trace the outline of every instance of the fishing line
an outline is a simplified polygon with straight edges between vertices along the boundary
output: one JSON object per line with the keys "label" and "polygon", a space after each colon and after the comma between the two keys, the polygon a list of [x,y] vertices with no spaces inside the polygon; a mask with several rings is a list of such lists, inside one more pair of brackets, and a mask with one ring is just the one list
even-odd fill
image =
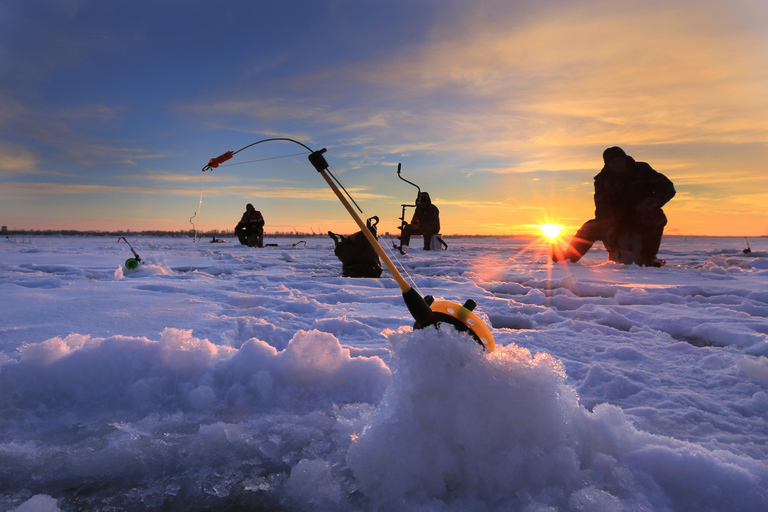
{"label": "fishing line", "polygon": [[199,203],[198,212],[196,213],[197,217],[197,222],[195,226],[194,243],[197,243],[199,228],[202,210],[203,195],[205,182],[205,173],[203,173],[203,178],[201,188],[200,198]]}
{"label": "fishing line", "polygon": [[394,260],[398,265],[402,271],[406,275],[408,279],[413,285],[413,286],[419,294],[423,295],[421,291],[415,282],[414,278],[410,275],[399,258],[393,253],[391,249],[387,246],[382,245],[382,247],[385,251],[389,253],[390,259],[394,259]]}
{"label": "fishing line", "polygon": [[331,169],[329,165],[328,173],[331,177],[336,183],[345,193],[352,203],[353,203],[360,213],[364,213],[363,211],[351,196],[344,186],[336,176],[331,172]]}
{"label": "fishing line", "polygon": [[259,162],[272,160],[285,158],[304,155],[306,153],[303,152],[281,156],[266,158],[247,161],[222,165],[219,167],[228,167],[246,164],[249,163]]}
{"label": "fishing line", "polygon": [[[217,157],[210,159],[209,163],[202,169],[203,173],[217,167],[221,166],[225,161],[229,160],[242,151],[258,144],[271,141],[285,141],[297,144],[303,147],[312,155],[313,150],[306,145],[293,139],[284,137],[275,137],[261,140],[245,146],[235,151],[229,151]],[[357,204],[343,185],[328,167],[327,171],[329,175],[339,186],[358,210],[362,213],[362,209]],[[287,155],[291,157],[296,155]]]}

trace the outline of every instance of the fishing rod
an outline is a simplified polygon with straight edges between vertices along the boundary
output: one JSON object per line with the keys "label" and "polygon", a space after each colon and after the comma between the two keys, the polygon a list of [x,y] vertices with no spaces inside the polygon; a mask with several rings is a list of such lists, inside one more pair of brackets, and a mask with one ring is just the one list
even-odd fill
{"label": "fishing rod", "polygon": [[[255,142],[236,151],[230,151],[211,159],[201,171],[206,172],[217,167],[241,151],[264,142],[280,140],[296,143],[310,152],[308,158],[313,167],[317,170],[346,209],[390,272],[397,283],[407,307],[415,322],[414,329],[422,329],[433,325],[448,324],[454,326],[459,332],[468,332],[489,353],[495,349],[495,341],[489,328],[477,314],[473,312],[476,306],[475,300],[467,299],[463,305],[449,301],[437,301],[430,295],[423,297],[404,279],[381,246],[352,206],[353,203],[362,214],[362,211],[346,190],[331,172],[328,163],[323,155],[327,152],[326,148],[314,151],[303,143],[287,138],[271,138]],[[342,194],[343,189],[347,197]]]}
{"label": "fishing rod", "polygon": [[139,265],[141,261],[140,257],[131,245],[125,238],[125,237],[118,237],[117,244],[122,240],[128,245],[130,249],[134,256],[134,258],[130,258],[125,261],[125,267],[130,270],[136,269]]}
{"label": "fishing rod", "polygon": [[751,249],[749,245],[748,241],[746,237],[744,237],[745,242],[746,244],[746,248],[742,250],[744,254],[748,254],[751,253]]}
{"label": "fishing rod", "polygon": [[[399,244],[393,244],[393,248],[397,249],[401,255],[407,254],[402,250],[403,244],[402,240],[403,236],[403,232],[407,223],[405,219],[405,214],[406,208],[411,207],[415,208],[418,204],[401,204],[402,209],[400,218],[401,224],[398,228],[400,231]],[[397,175],[399,179],[417,188],[417,194],[415,203],[418,202],[421,192],[420,187],[414,183],[406,179],[401,176],[401,163],[398,163],[397,171]]]}

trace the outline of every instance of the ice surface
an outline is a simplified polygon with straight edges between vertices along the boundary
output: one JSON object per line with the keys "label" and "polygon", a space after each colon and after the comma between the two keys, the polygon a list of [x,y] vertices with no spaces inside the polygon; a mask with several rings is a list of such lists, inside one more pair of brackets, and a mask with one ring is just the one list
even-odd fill
{"label": "ice surface", "polygon": [[130,238],[144,263],[133,272],[121,266],[131,253],[113,240],[99,237],[9,237],[0,243],[0,510],[404,510],[635,511],[764,510],[768,493],[768,239],[751,239],[752,254],[742,254],[743,238],[664,238],[661,254],[668,267],[648,269],[605,262],[605,251],[597,246],[580,264],[549,264],[544,241],[504,238],[448,238],[448,252],[412,250],[398,259],[421,292],[457,302],[475,299],[478,313],[491,323],[498,350],[488,356],[472,340],[449,329],[410,332],[412,322],[393,279],[344,279],[330,239],[317,237],[295,248],[285,239],[266,240],[279,246],[259,249],[180,238]]}

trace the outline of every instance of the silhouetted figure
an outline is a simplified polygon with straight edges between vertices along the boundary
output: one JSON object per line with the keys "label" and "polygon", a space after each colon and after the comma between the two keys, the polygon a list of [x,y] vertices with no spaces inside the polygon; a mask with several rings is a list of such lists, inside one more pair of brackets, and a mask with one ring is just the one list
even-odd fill
{"label": "silhouetted figure", "polygon": [[603,152],[605,166],[594,179],[595,218],[586,222],[576,233],[565,252],[564,258],[576,263],[598,239],[603,241],[611,261],[650,266],[662,266],[664,262],[656,258],[667,219],[662,208],[676,193],[673,183],[665,176],[653,169],[646,162],[637,162],[618,147],[610,147]]}
{"label": "silhouetted figure", "polygon": [[417,198],[415,211],[410,223],[405,224],[402,231],[401,239],[402,245],[409,245],[411,235],[422,235],[424,242],[424,250],[430,250],[433,236],[439,234],[440,230],[439,210],[431,201],[428,192],[421,192]]}
{"label": "silhouetted figure", "polygon": [[264,219],[260,211],[255,210],[254,206],[250,203],[246,205],[246,209],[240,221],[235,228],[235,233],[241,244],[251,247],[255,246],[259,247],[263,247],[263,233]]}

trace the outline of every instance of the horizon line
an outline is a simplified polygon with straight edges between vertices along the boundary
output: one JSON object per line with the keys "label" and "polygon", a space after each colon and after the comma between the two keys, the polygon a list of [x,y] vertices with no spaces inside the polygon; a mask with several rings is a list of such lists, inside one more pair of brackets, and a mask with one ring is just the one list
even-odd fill
{"label": "horizon line", "polygon": [[[191,229],[179,230],[156,229],[140,230],[120,229],[112,230],[45,229],[2,229],[0,234],[7,237],[13,235],[39,235],[43,236],[60,235],[76,236],[83,235],[103,236],[124,235],[128,234],[148,236],[184,236],[202,238],[207,236],[220,235],[235,237],[231,230],[222,230],[216,229],[196,231]],[[456,233],[452,234],[440,234],[444,237],[523,237],[546,238],[542,235],[527,233],[487,234],[482,233],[468,234]],[[686,237],[717,238],[764,238],[768,235],[707,235],[672,233],[666,234],[662,236],[675,238]],[[328,233],[321,233],[297,231],[278,231],[264,235],[268,237],[305,236],[314,236],[327,237]],[[387,232],[377,236],[381,237],[388,236],[393,237],[398,235],[391,235]]]}

